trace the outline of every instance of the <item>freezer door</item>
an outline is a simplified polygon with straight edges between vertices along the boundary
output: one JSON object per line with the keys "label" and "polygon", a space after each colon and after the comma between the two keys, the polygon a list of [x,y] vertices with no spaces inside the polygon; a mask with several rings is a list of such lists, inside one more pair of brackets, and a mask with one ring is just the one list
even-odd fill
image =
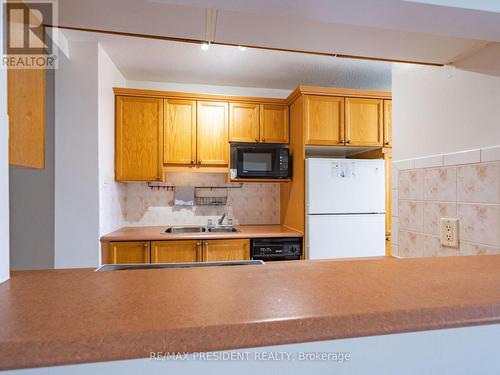
{"label": "freezer door", "polygon": [[360,257],[381,256],[385,256],[385,214],[368,214],[366,215],[308,215],[307,220],[307,247],[309,259],[322,259],[341,258]]}
{"label": "freezer door", "polygon": [[306,189],[307,193],[306,210],[307,214],[385,213],[385,194],[384,161],[377,159],[373,160],[357,159],[331,159],[309,158],[306,162]]}

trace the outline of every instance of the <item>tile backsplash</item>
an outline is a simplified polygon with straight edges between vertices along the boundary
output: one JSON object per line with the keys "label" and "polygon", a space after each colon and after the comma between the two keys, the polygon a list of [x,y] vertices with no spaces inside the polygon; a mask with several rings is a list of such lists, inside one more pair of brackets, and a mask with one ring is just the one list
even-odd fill
{"label": "tile backsplash", "polygon": [[[235,224],[279,224],[280,220],[279,204],[280,200],[280,189],[279,184],[259,184],[253,183],[243,184],[241,188],[233,188],[227,189],[228,200],[225,206],[173,206],[174,195],[173,191],[159,190],[152,190],[144,183],[119,183],[120,193],[114,203],[120,206],[111,211],[122,213],[124,226],[142,226],[200,224],[206,225],[209,219],[217,220],[225,211]],[[176,186],[228,186],[225,180],[226,175],[222,174],[192,173],[169,173],[167,177],[168,182]],[[213,190],[215,195],[219,195],[226,190]],[[207,196],[207,189],[200,191]]]}
{"label": "tile backsplash", "polygon": [[[472,150],[471,152],[461,153],[461,157],[433,156],[410,161],[394,162],[394,169],[396,176],[393,186],[394,207],[393,212],[393,234],[392,239],[393,255],[401,257],[442,256],[465,255],[500,254],[500,161],[492,158],[480,158],[480,150]],[[459,249],[441,246],[439,237],[440,218],[459,218]],[[457,165],[452,165],[451,160],[455,160]],[[491,155],[491,147],[487,154]]]}

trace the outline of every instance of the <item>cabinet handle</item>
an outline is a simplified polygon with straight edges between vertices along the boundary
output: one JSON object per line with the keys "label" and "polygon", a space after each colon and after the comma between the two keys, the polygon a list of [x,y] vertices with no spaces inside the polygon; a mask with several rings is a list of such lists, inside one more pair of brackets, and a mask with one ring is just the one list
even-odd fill
{"label": "cabinet handle", "polygon": [[194,160],[190,160],[192,161],[189,163],[194,164]]}
{"label": "cabinet handle", "polygon": [[198,160],[198,164],[202,164],[202,160]]}
{"label": "cabinet handle", "polygon": [[146,247],[149,245],[146,243],[144,243],[143,246]]}
{"label": "cabinet handle", "polygon": [[349,144],[352,142],[349,140],[347,140],[346,143]]}
{"label": "cabinet handle", "polygon": [[343,141],[345,140],[341,139],[340,138],[339,143],[343,144],[345,142]]}
{"label": "cabinet handle", "polygon": [[267,141],[263,138],[260,140],[263,142]]}
{"label": "cabinet handle", "polygon": [[259,142],[259,138],[255,138],[255,141],[258,142]]}
{"label": "cabinet handle", "polygon": [[391,143],[388,141],[386,141],[385,144],[388,145]]}

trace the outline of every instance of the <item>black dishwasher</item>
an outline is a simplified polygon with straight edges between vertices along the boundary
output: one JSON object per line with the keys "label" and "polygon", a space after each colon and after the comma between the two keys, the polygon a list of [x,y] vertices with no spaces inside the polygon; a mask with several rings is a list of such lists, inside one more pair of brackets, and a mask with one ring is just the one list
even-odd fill
{"label": "black dishwasher", "polygon": [[271,261],[292,260],[299,260],[302,255],[302,238],[257,238],[251,240],[251,256],[253,260],[261,260],[265,262]]}

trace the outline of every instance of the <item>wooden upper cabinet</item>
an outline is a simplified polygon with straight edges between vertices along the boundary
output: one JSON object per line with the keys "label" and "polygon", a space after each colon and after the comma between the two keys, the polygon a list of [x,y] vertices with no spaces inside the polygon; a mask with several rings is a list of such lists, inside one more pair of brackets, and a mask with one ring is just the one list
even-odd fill
{"label": "wooden upper cabinet", "polygon": [[111,264],[121,264],[144,263],[150,263],[150,243],[147,241],[142,241],[138,242],[135,241],[131,242],[111,242],[109,250],[109,260]]}
{"label": "wooden upper cabinet", "polygon": [[202,242],[194,240],[177,240],[175,241],[155,241],[151,243],[151,263],[167,263],[198,262],[202,262],[202,255],[201,250]]}
{"label": "wooden upper cabinet", "polygon": [[229,142],[257,142],[260,140],[259,129],[260,122],[259,118],[260,112],[260,108],[259,104],[243,103],[229,103]]}
{"label": "wooden upper cabinet", "polygon": [[264,143],[270,143],[285,144],[289,143],[289,115],[288,106],[265,104],[260,104],[260,141]]}
{"label": "wooden upper cabinet", "polygon": [[325,145],[329,146],[344,145],[344,98],[338,97],[307,95],[304,97],[305,103],[305,144],[310,145]]}
{"label": "wooden upper cabinet", "polygon": [[163,99],[144,97],[116,96],[116,126],[115,173],[117,181],[153,181],[162,179],[163,149]]}
{"label": "wooden upper cabinet", "polygon": [[213,240],[203,241],[203,261],[222,261],[245,260],[250,259],[249,240],[247,239],[234,239],[232,240]]}
{"label": "wooden upper cabinet", "polygon": [[165,104],[164,145],[164,158],[163,162],[166,164],[194,164],[196,160],[196,101],[179,99],[166,99]]}
{"label": "wooden upper cabinet", "polygon": [[346,144],[352,146],[383,146],[383,100],[379,99],[355,98],[345,98],[346,116]]}
{"label": "wooden upper cabinet", "polygon": [[392,100],[384,100],[384,146],[387,147],[392,147]]}
{"label": "wooden upper cabinet", "polygon": [[224,102],[202,101],[197,101],[197,163],[205,165],[228,165],[228,103]]}
{"label": "wooden upper cabinet", "polygon": [[29,168],[42,169],[45,167],[45,69],[7,69],[7,82],[8,90],[7,94],[9,122],[9,162],[11,165]]}

